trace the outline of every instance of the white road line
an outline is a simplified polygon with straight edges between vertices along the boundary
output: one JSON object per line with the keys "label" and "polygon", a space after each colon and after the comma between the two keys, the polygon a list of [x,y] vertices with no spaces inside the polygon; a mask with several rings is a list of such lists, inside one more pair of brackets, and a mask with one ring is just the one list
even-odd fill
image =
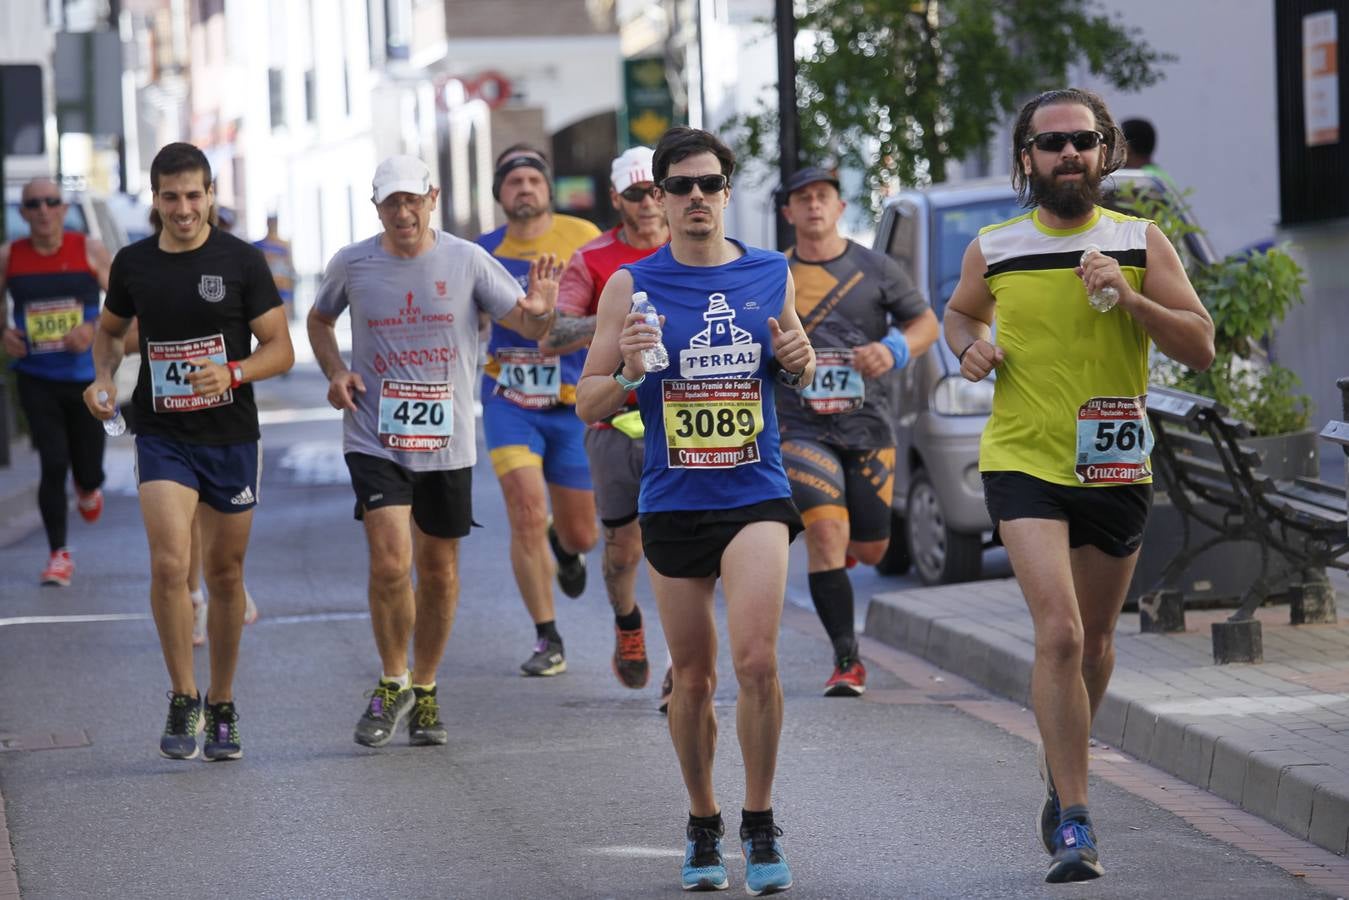
{"label": "white road line", "polygon": [[632,858],[683,858],[684,852],[677,849],[633,846],[609,846],[611,847],[590,848],[588,852],[599,855]]}
{"label": "white road line", "polygon": [[89,614],[91,615],[39,616],[25,616],[5,618],[0,618],[0,627],[15,625],[42,624],[89,623],[104,622],[145,620],[151,617],[147,614]]}

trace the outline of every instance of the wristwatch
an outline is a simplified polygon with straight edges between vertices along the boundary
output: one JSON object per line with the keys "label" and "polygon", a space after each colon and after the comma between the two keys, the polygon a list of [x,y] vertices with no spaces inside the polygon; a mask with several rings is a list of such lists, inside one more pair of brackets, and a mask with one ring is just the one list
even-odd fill
{"label": "wristwatch", "polygon": [[231,389],[236,389],[242,386],[244,381],[241,364],[239,361],[228,361],[227,364],[230,374],[230,385]]}
{"label": "wristwatch", "polygon": [[778,380],[782,383],[787,386],[795,387],[800,385],[802,381],[803,372],[791,372],[780,366],[777,373]]}
{"label": "wristwatch", "polygon": [[623,372],[626,363],[621,360],[613,375],[614,380],[626,391],[631,391],[644,382],[646,375],[644,372],[637,380],[630,381],[624,377]]}

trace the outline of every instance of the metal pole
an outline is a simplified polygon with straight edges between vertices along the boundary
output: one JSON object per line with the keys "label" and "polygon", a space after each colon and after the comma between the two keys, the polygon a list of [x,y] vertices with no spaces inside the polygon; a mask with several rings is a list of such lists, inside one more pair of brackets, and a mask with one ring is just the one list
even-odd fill
{"label": "metal pole", "polygon": [[[796,98],[796,68],[794,50],[796,31],[792,0],[775,0],[775,14],[779,96],[780,183],[784,183],[799,167],[799,128]],[[774,214],[777,227],[777,244],[779,250],[785,250],[795,242],[793,230],[774,207]]]}

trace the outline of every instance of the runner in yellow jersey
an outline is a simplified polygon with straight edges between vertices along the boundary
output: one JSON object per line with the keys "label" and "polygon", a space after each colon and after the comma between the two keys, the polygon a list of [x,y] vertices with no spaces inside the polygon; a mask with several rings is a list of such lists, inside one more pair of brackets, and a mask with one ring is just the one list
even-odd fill
{"label": "runner in yellow jersey", "polygon": [[[1213,325],[1170,242],[1155,224],[1100,208],[1100,181],[1124,162],[1124,139],[1101,98],[1085,90],[1046,91],[1023,106],[1013,134],[1013,184],[1031,212],[982,231],[965,252],[960,281],[945,311],[945,336],[967,380],[979,381],[998,369],[992,415],[982,437],[980,457],[986,500],[999,539],[1005,546],[1034,622],[1036,649],[1030,693],[1043,743],[1041,772],[1047,790],[1040,817],[1042,842],[1053,857],[1047,882],[1088,880],[1103,874],[1087,804],[1088,737],[1113,667],[1113,631],[1130,582],[1151,500],[1150,435],[1145,414],[1149,345],[1193,370],[1208,368],[1214,355]],[[1099,301],[1108,288],[1116,293],[1115,305]]]}

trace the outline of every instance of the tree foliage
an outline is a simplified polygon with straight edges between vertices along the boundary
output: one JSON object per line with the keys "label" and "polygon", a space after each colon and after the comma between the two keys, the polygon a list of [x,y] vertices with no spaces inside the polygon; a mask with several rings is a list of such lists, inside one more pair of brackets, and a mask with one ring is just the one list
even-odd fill
{"label": "tree foliage", "polygon": [[[866,172],[866,194],[887,189],[896,179],[911,185],[945,180],[948,162],[976,152],[1025,100],[1044,89],[1065,86],[1069,66],[1080,63],[1120,90],[1137,90],[1162,78],[1160,66],[1174,58],[1153,49],[1140,39],[1138,29],[1128,28],[1099,9],[1095,0],[797,0],[797,28],[815,37],[812,50],[797,62],[797,93],[803,159],[831,159]],[[777,108],[766,103],[731,122],[741,153],[771,165],[778,161]]]}

